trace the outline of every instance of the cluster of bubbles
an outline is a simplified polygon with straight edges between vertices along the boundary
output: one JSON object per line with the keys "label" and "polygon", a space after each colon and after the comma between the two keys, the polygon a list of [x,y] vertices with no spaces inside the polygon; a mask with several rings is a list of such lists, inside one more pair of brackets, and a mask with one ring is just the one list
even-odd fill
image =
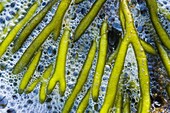
{"label": "cluster of bubbles", "polygon": [[[22,73],[13,76],[12,71],[14,65],[15,65],[26,49],[42,30],[51,20],[57,8],[59,2],[53,6],[46,16],[30,35],[20,50],[16,54],[11,55],[11,50],[13,46],[13,42],[10,46],[5,54],[0,60],[0,112],[5,113],[14,113],[18,112],[27,113],[57,113],[61,112],[65,102],[72,91],[77,81],[77,79],[84,63],[93,40],[97,40],[98,43],[100,39],[100,32],[101,24],[104,19],[108,19],[109,25],[109,29],[113,28],[118,30],[119,32],[122,31],[118,13],[119,4],[118,0],[107,0],[103,7],[101,9],[98,15],[94,20],[89,27],[78,41],[74,43],[70,42],[67,56],[66,67],[66,76],[67,88],[64,96],[62,98],[59,94],[59,89],[58,84],[51,95],[48,95],[46,102],[40,105],[38,96],[39,90],[39,84],[36,88],[32,93],[19,95],[18,92],[18,87],[24,73],[26,72],[26,67]],[[87,14],[95,0],[83,0],[85,1],[79,4],[75,4],[72,2],[64,18],[60,37],[55,42],[51,34],[42,46],[43,52],[42,56],[31,81],[35,80],[37,77],[42,75],[44,71],[50,63],[55,63],[60,39],[63,32],[64,27],[68,27],[71,29],[72,33],[70,38],[73,39],[75,29],[85,15]],[[120,79],[127,78],[123,86],[123,92],[130,93],[131,103],[131,109],[132,113],[137,111],[137,103],[139,102],[140,92],[140,87],[139,83],[138,74],[137,63],[135,59],[135,55],[133,49],[131,45],[129,45],[123,71]],[[0,35],[1,33],[0,41],[2,41],[12,28],[15,25],[22,19],[28,10],[31,5],[33,4],[34,0],[14,0],[6,2],[4,11],[0,15]],[[151,94],[152,100],[153,112],[155,109],[163,106],[166,111],[168,108],[168,98],[165,90],[161,89],[158,78],[162,77],[159,75],[166,75],[165,70],[159,58],[148,54],[148,64],[149,70],[151,77]],[[150,20],[148,10],[145,3],[141,0],[131,0],[132,4],[130,4],[131,9],[134,19],[135,26],[137,30],[140,37],[141,38],[152,45],[156,48],[154,44],[154,39],[156,33],[154,30]],[[110,65],[106,65],[104,70],[104,74],[102,78],[102,83],[100,89],[100,94],[97,102],[94,102],[90,97],[88,108],[87,106],[86,112],[92,111],[95,112],[99,112],[104,100],[105,95],[110,74],[113,67],[114,63]],[[71,112],[74,113],[85,94],[92,84],[97,61],[98,51],[97,52],[94,61],[86,82],[82,90],[77,97],[72,108]],[[170,31],[170,28],[166,20],[160,14],[160,19],[164,27],[168,31]],[[40,6],[36,11],[35,15],[39,13],[39,11],[43,9],[50,0],[43,0]],[[168,6],[169,2],[164,0],[158,0],[162,7],[166,7],[169,11]],[[159,92],[161,92],[159,95],[160,99],[156,101],[154,95]],[[135,84],[135,87],[131,87],[131,83]],[[156,103],[161,104],[159,107]],[[14,18],[18,13],[18,17]],[[166,81],[165,77],[162,81]],[[4,31],[5,28],[8,31]],[[157,65],[159,63],[162,65]],[[165,84],[164,82],[161,84]]]}
{"label": "cluster of bubbles", "polygon": [[[170,30],[170,24],[165,15],[159,12],[159,18],[161,22],[164,26],[163,26],[167,33],[170,34],[169,28]],[[169,12],[170,12],[170,8],[169,1],[161,0],[159,0],[159,8],[164,9]]]}
{"label": "cluster of bubbles", "polygon": [[[152,112],[168,112],[170,111],[169,98],[167,95],[165,88],[166,85],[169,81],[167,77],[167,74],[163,65],[160,58],[157,55],[155,56],[148,54],[147,53],[148,63],[148,68],[150,76],[150,88],[151,86],[150,92],[152,104]],[[154,28],[150,19],[150,15],[145,2],[137,2],[139,3],[132,11],[134,15],[135,25],[137,29],[139,36],[144,40],[149,43],[156,49],[155,43],[154,42],[154,38],[155,38],[159,39],[157,35],[155,30],[152,28]],[[170,31],[169,24],[170,24],[168,20],[166,19],[164,15],[159,12],[158,11],[159,19],[160,21],[163,26],[163,27],[167,32],[169,36],[170,34],[169,29]],[[170,10],[168,7],[168,3],[169,5],[170,1],[158,0],[157,0],[158,4],[158,6],[164,8],[169,11],[170,11]],[[170,52],[168,51],[167,51],[168,53]],[[137,0],[139,1],[141,0]]]}

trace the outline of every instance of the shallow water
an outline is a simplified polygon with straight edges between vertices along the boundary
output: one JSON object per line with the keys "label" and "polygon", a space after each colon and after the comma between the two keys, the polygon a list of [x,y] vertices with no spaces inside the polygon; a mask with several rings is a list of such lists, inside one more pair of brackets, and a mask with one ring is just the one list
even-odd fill
{"label": "shallow water", "polygon": [[[99,42],[100,36],[100,29],[102,21],[107,17],[110,29],[114,28],[122,32],[122,28],[120,22],[118,12],[119,4],[118,0],[107,0],[103,7],[101,9],[97,16],[89,27],[79,40],[75,43],[71,42],[69,46],[67,57],[66,66],[66,77],[67,87],[64,96],[59,95],[59,88],[57,84],[52,94],[48,95],[45,103],[40,105],[38,96],[40,84],[39,83],[32,93],[28,94],[18,94],[18,88],[23,75],[26,71],[26,67],[23,67],[24,70],[20,73],[16,75],[12,74],[12,70],[14,66],[27,48],[31,43],[38,35],[42,30],[51,20],[57,8],[60,1],[52,7],[40,24],[33,31],[18,52],[12,54],[11,50],[13,46],[13,41],[10,45],[5,53],[0,60],[0,113],[59,113],[61,112],[65,102],[71,93],[75,85],[80,71],[87,56],[92,40],[96,38],[97,42]],[[75,5],[73,0],[63,20],[62,28],[60,34],[60,36],[57,41],[53,41],[53,35],[51,34],[42,46],[43,52],[40,61],[32,78],[31,81],[42,75],[42,74],[49,64],[55,62],[58,51],[59,42],[61,37],[63,33],[64,26],[68,25],[71,29],[71,35],[70,39],[73,39],[73,34],[76,28],[80,21],[88,12],[95,0],[85,0],[81,4]],[[166,113],[170,112],[170,100],[165,89],[166,84],[170,83],[170,80],[166,77],[167,73],[159,57],[147,54],[149,74],[150,74],[150,83],[151,87],[150,92],[151,99],[152,101],[151,112],[155,113],[160,112]],[[25,16],[28,10],[31,6],[35,0],[0,0],[4,5],[4,10],[0,14],[0,42],[2,42],[15,25]],[[149,17],[149,13],[144,0],[131,0],[130,8],[134,19],[134,23],[140,37],[142,39],[151,44],[155,48],[154,38],[159,36],[157,36]],[[125,60],[124,68],[121,76],[125,76],[129,78],[125,82],[123,92],[129,91],[132,94],[130,95],[131,101],[131,112],[133,113],[137,112],[137,104],[139,101],[140,91],[133,88],[129,89],[128,83],[134,81],[139,89],[139,84],[137,63],[135,59],[135,55],[133,49],[131,45],[129,46]],[[89,100],[89,104],[85,112],[99,112],[104,100],[105,95],[109,78],[111,71],[114,66],[114,62],[110,65],[106,65],[104,70],[104,74],[102,78],[102,83],[100,89],[100,93],[99,97],[98,102],[94,102],[91,97]],[[74,113],[86,92],[92,84],[97,60],[98,51],[97,50],[94,62],[82,91],[78,95],[75,101],[71,111]],[[159,14],[159,18],[163,26],[166,30],[170,37],[170,22],[161,14]],[[170,12],[170,0],[157,0],[161,7],[165,8]],[[49,1],[50,0],[43,0],[34,15],[38,14],[40,10],[44,8]],[[115,50],[112,48],[116,46],[110,45],[111,50],[108,53]],[[15,17],[18,12],[19,17]],[[111,109],[114,113],[115,108]],[[170,54],[169,50],[166,51]]]}

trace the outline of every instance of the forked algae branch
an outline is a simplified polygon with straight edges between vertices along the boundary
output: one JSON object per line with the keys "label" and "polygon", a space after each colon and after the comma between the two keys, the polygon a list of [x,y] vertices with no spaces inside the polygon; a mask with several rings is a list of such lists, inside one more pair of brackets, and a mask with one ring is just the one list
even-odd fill
{"label": "forked algae branch", "polygon": [[48,67],[47,68],[42,76],[41,81],[40,89],[39,94],[39,99],[40,103],[44,103],[46,99],[47,95],[47,90],[46,90],[48,83],[49,78],[51,75],[53,71],[53,64],[52,64]]}
{"label": "forked algae branch", "polygon": [[20,83],[18,92],[21,94],[22,94],[27,86],[33,75],[36,69],[36,68],[38,65],[42,52],[41,48],[36,54],[32,61],[31,62],[27,70],[22,79]]}
{"label": "forked algae branch", "polygon": [[29,84],[25,91],[26,94],[28,94],[32,92],[36,87],[41,80],[41,77],[36,78],[31,84]]}
{"label": "forked algae branch", "polygon": [[[154,47],[150,44],[141,39],[140,40],[141,44],[146,52],[153,55],[157,55],[157,53]],[[107,60],[107,64],[109,64],[113,62],[116,58],[121,44],[122,40],[122,38],[120,38],[119,41],[118,45],[114,52],[109,56]]]}
{"label": "forked algae branch", "polygon": [[[53,64],[50,64],[41,76],[37,78],[33,81],[30,83],[28,82],[30,82],[32,78],[27,79],[29,80],[23,80],[27,77],[25,76],[24,76],[20,84],[19,91],[20,94],[24,92],[27,94],[32,92],[34,90],[38,83],[40,83],[39,94],[39,99],[40,103],[44,103],[46,99],[47,95],[47,93],[46,89],[49,78],[51,75],[53,71]],[[28,68],[27,73],[29,70]],[[24,90],[23,88],[24,86]]]}
{"label": "forked algae branch", "polygon": [[150,86],[149,84],[150,82],[148,70],[147,61],[146,55],[143,47],[142,46],[136,30],[133,23],[133,19],[126,0],[120,0],[119,12],[120,18],[123,28],[125,34],[120,46],[115,62],[112,72],[109,79],[108,85],[104,102],[100,112],[101,113],[109,112],[110,108],[112,107],[112,103],[114,103],[117,91],[120,75],[122,72],[123,66],[125,59],[126,54],[128,47],[129,44],[132,44],[135,54],[138,65],[138,74],[140,81],[139,80],[140,85],[141,97],[141,110],[140,108],[141,113],[149,113],[150,111],[151,102],[150,97]]}
{"label": "forked algae branch", "polygon": [[66,63],[67,53],[69,45],[70,39],[69,40],[70,36],[70,31],[67,27],[64,32],[59,45],[58,54],[56,59],[55,70],[51,78],[50,79],[49,84],[48,82],[47,93],[50,94],[52,92],[55,87],[57,83],[58,82],[59,82],[60,90],[60,94],[63,95],[64,95],[64,93],[66,89],[65,71]]}
{"label": "forked algae branch", "polygon": [[143,47],[145,51],[146,52],[153,55],[156,55],[157,53],[153,46],[150,44],[141,39],[140,40],[141,44]]}
{"label": "forked algae branch", "polygon": [[[11,16],[11,20],[15,26],[7,26],[11,23],[5,21],[9,18],[1,18],[6,12],[11,1],[5,5],[0,2],[0,27],[3,27],[0,45],[0,88],[4,83],[8,83],[8,79],[4,82],[1,78],[9,76],[9,81],[15,81],[20,80],[18,86],[15,90],[15,95],[21,96],[19,98],[27,100],[27,96],[31,100],[39,100],[39,103],[35,103],[40,111],[34,111],[38,112],[56,112],[69,113],[73,111],[78,113],[91,112],[110,113],[108,112],[123,113],[131,113],[129,112],[146,113],[153,112],[155,103],[152,97],[158,94],[152,93],[152,87],[153,76],[158,79],[156,74],[161,78],[163,73],[168,76],[164,76],[165,82],[161,79],[165,84],[161,89],[165,91],[160,91],[167,99],[166,103],[168,104],[170,96],[170,85],[169,81],[170,75],[170,55],[169,57],[170,41],[168,26],[164,27],[159,17],[159,12],[169,20],[170,14],[168,9],[161,8],[157,0],[146,0],[142,1],[126,0],[49,0],[43,0],[34,1],[29,1],[25,9],[20,8]],[[137,22],[143,19],[136,18],[136,9],[141,8],[139,12],[145,7],[149,15],[147,19],[143,22]],[[160,73],[156,73],[155,67],[151,67],[152,59],[162,64],[158,70],[164,70]],[[142,31],[148,29],[149,24],[153,24],[153,29],[149,28],[149,31]],[[24,5],[13,4],[10,6],[24,7]],[[156,36],[150,36],[151,32],[155,31]],[[135,57],[128,59],[131,54]],[[1,111],[1,99],[0,97],[0,113]],[[26,11],[24,15],[19,13]],[[40,99],[31,98],[36,96]],[[17,112],[22,112],[19,108]],[[143,23],[143,25],[138,25],[139,23]],[[113,32],[114,28],[118,30]],[[8,94],[6,91],[3,95]],[[147,22],[150,18],[151,22]],[[80,71],[76,71],[81,67]],[[141,2],[145,4],[140,5]],[[13,80],[14,77],[18,79]],[[159,90],[158,86],[155,87]],[[134,54],[128,52],[134,52]],[[9,89],[8,87],[3,89]]]}
{"label": "forked algae branch", "polygon": [[35,52],[39,49],[44,42],[53,31],[55,31],[56,28],[55,28],[58,24],[57,20],[58,20],[59,17],[60,19],[61,14],[59,13],[61,9],[57,9],[51,21],[41,32],[33,41],[29,47],[27,49],[19,60],[17,64],[16,64],[14,68],[13,73],[16,74],[20,73],[22,71],[22,67],[28,66],[27,65],[30,59],[34,56]]}

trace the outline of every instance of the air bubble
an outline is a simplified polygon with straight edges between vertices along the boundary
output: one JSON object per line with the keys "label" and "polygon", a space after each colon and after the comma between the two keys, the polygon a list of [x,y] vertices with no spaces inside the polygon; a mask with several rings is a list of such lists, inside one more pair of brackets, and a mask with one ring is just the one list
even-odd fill
{"label": "air bubble", "polygon": [[56,50],[53,46],[49,46],[47,50],[47,54],[50,56],[52,56],[56,54]]}
{"label": "air bubble", "polygon": [[15,100],[17,100],[19,98],[15,95],[14,95],[11,97]]}
{"label": "air bubble", "polygon": [[2,109],[6,107],[8,103],[8,101],[6,97],[7,96],[4,96],[0,95],[0,109]]}
{"label": "air bubble", "polygon": [[44,68],[44,66],[40,64],[38,67],[38,72],[43,72]]}
{"label": "air bubble", "polygon": [[[10,104],[8,104],[9,108],[6,108],[4,112],[12,112],[10,113],[23,112],[33,113],[39,110],[42,112],[46,112],[57,113],[62,110],[63,107],[66,100],[71,93],[75,85],[83,64],[87,56],[88,51],[92,40],[97,37],[97,41],[99,41],[101,24],[104,19],[108,17],[109,25],[109,30],[113,27],[121,31],[122,31],[121,25],[119,20],[118,11],[119,3],[115,0],[107,0],[105,4],[100,11],[92,23],[86,31],[82,36],[79,41],[75,43],[71,43],[67,57],[66,70],[67,89],[64,98],[59,96],[57,86],[52,95],[49,96],[44,104],[39,104],[38,100],[39,86],[31,93],[26,96],[17,94],[19,83],[22,77],[23,72],[16,76],[11,73],[9,67],[14,65],[29,45],[49,22],[50,22],[53,15],[54,14],[58,4],[54,5],[51,11],[50,10],[43,20],[36,28],[23,46],[15,55],[11,55],[10,51],[13,45],[11,45],[8,52],[7,51],[0,63],[2,69],[4,69],[0,73],[0,87],[3,94],[7,95],[6,99],[7,98]],[[148,10],[144,1],[142,0],[137,0],[138,4],[134,3],[135,4],[133,8],[131,8],[135,22],[136,27],[138,31],[140,37],[146,41],[154,46],[154,37],[157,37],[152,25],[152,24],[149,18]],[[125,68],[123,72],[126,72],[126,77],[129,77],[125,84],[124,92],[128,91],[131,92],[131,98],[132,102],[131,107],[132,112],[136,112],[136,107],[139,100],[140,95],[140,91],[134,88],[130,89],[128,83],[133,80],[137,85],[137,89],[140,89],[138,77],[138,71],[132,47],[129,46],[130,50],[127,51],[126,61],[124,67]],[[84,0],[81,4],[77,5],[71,5],[65,17],[64,21],[69,18],[69,25],[71,29],[72,33],[74,33],[75,29],[80,22],[90,9],[95,0]],[[43,53],[39,65],[37,68],[35,77],[39,76],[38,72],[42,73],[47,66],[52,63],[56,62],[56,55],[58,48],[59,40],[55,41],[52,40],[52,35],[50,35],[48,39],[44,42],[43,47]],[[5,25],[9,25],[16,12],[22,9],[22,12],[26,12],[35,0],[31,0],[29,3],[27,0],[22,1],[16,0],[18,1],[11,1],[0,16],[0,28],[4,28]],[[112,70],[114,64],[112,65],[106,65],[104,74],[102,79],[101,90],[98,101],[98,103],[94,103],[91,98],[86,112],[90,111],[95,112],[99,111],[103,102],[105,93],[109,79],[110,74]],[[153,79],[153,76],[159,77],[160,74],[165,75],[163,72],[162,65],[158,64],[155,67],[153,64],[149,64],[148,68],[150,72],[151,80],[151,95],[155,95],[159,90],[160,86],[158,82],[152,82],[157,80],[157,78]],[[96,62],[97,60],[95,59],[90,73],[87,81],[84,87],[85,87],[80,93],[78,97],[75,101],[74,109],[71,111],[74,113],[78,106],[77,106],[80,102],[86,92],[87,88],[91,86],[95,69]],[[169,10],[169,1],[162,0],[158,0],[163,6]],[[163,25],[169,33],[169,25],[167,21],[165,23],[164,18],[160,17],[160,21],[161,19]],[[40,6],[40,7],[36,13],[44,7],[48,1],[43,1]],[[16,19],[13,26],[26,14],[20,14],[20,18]],[[155,71],[157,66],[160,66],[162,74]],[[149,62],[155,62],[155,60],[149,60],[150,59],[156,59],[152,56],[148,56],[148,58]],[[4,34],[1,30],[0,32],[4,37],[8,33]],[[109,42],[109,43],[115,50],[114,44]],[[28,106],[34,106],[35,111]],[[10,24],[9,32],[12,28]],[[63,34],[63,28],[60,33]],[[115,44],[119,43],[115,41]],[[11,78],[11,76],[15,76]],[[160,61],[160,59],[157,60]]]}
{"label": "air bubble", "polygon": [[11,108],[7,110],[7,113],[16,113],[16,110],[12,108]]}

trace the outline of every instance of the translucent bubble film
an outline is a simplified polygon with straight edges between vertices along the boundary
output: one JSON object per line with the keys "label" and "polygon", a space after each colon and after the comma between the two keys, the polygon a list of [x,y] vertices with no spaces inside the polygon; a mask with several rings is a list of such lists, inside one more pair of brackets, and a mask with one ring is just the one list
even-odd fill
{"label": "translucent bubble film", "polygon": [[170,113],[170,0],[0,0],[0,113]]}

